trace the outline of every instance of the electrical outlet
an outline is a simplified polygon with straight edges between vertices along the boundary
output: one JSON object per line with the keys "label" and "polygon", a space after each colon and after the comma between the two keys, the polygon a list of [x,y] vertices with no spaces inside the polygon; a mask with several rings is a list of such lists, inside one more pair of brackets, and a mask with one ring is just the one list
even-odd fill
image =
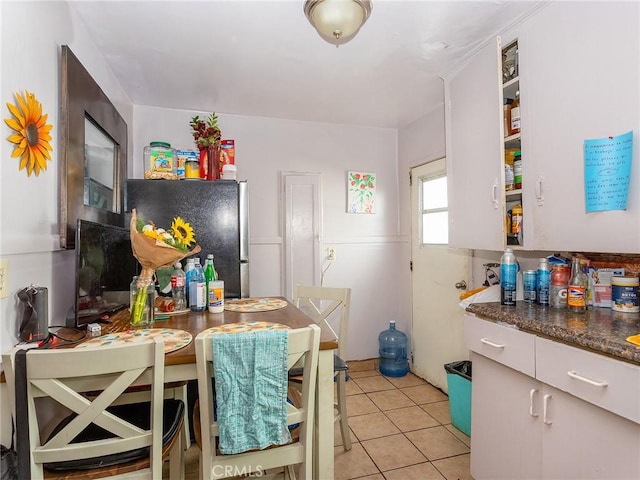
{"label": "electrical outlet", "polygon": [[8,260],[0,260],[0,298],[6,298],[8,295]]}
{"label": "electrical outlet", "polygon": [[336,249],[333,247],[328,247],[326,253],[327,251],[327,260],[331,261],[335,261],[336,259]]}

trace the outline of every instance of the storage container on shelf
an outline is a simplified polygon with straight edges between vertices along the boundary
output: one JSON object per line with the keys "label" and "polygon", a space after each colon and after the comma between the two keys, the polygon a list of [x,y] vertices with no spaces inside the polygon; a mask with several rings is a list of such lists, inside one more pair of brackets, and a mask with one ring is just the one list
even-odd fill
{"label": "storage container on shelf", "polygon": [[144,179],[177,179],[177,157],[176,150],[171,147],[170,143],[158,141],[152,141],[149,145],[144,147]]}

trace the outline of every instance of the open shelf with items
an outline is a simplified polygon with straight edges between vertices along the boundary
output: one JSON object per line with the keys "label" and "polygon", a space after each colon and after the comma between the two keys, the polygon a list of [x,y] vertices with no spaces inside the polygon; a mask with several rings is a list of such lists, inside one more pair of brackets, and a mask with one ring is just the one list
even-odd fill
{"label": "open shelf with items", "polygon": [[519,71],[518,42],[516,40],[501,48],[502,101],[503,105],[503,120],[502,163],[504,171],[505,239],[505,244],[517,248],[523,246],[523,231],[524,227],[522,185],[522,159],[520,121],[520,82]]}

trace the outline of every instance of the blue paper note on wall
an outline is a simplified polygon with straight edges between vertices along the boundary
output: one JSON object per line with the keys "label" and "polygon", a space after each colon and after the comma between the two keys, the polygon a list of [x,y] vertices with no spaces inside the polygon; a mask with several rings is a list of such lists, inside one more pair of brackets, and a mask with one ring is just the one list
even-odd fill
{"label": "blue paper note on wall", "polygon": [[628,190],[630,178],[632,158],[633,132],[631,131],[622,135],[584,141],[585,183],[585,194],[586,212],[613,210],[626,210]]}

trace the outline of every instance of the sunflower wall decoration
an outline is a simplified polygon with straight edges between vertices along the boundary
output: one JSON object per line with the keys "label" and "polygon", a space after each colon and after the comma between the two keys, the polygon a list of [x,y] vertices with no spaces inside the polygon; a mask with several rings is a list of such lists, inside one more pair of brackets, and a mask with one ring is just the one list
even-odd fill
{"label": "sunflower wall decoration", "polygon": [[53,149],[50,143],[52,139],[50,132],[53,126],[47,123],[48,114],[42,114],[42,106],[33,93],[25,90],[24,97],[16,91],[15,96],[17,101],[15,106],[7,102],[7,106],[13,117],[5,119],[5,123],[16,132],[9,136],[8,140],[16,145],[12,154],[12,158],[22,157],[18,168],[22,171],[26,166],[28,176],[35,172],[36,177],[43,170],[47,169],[47,160],[51,161],[50,153]]}

